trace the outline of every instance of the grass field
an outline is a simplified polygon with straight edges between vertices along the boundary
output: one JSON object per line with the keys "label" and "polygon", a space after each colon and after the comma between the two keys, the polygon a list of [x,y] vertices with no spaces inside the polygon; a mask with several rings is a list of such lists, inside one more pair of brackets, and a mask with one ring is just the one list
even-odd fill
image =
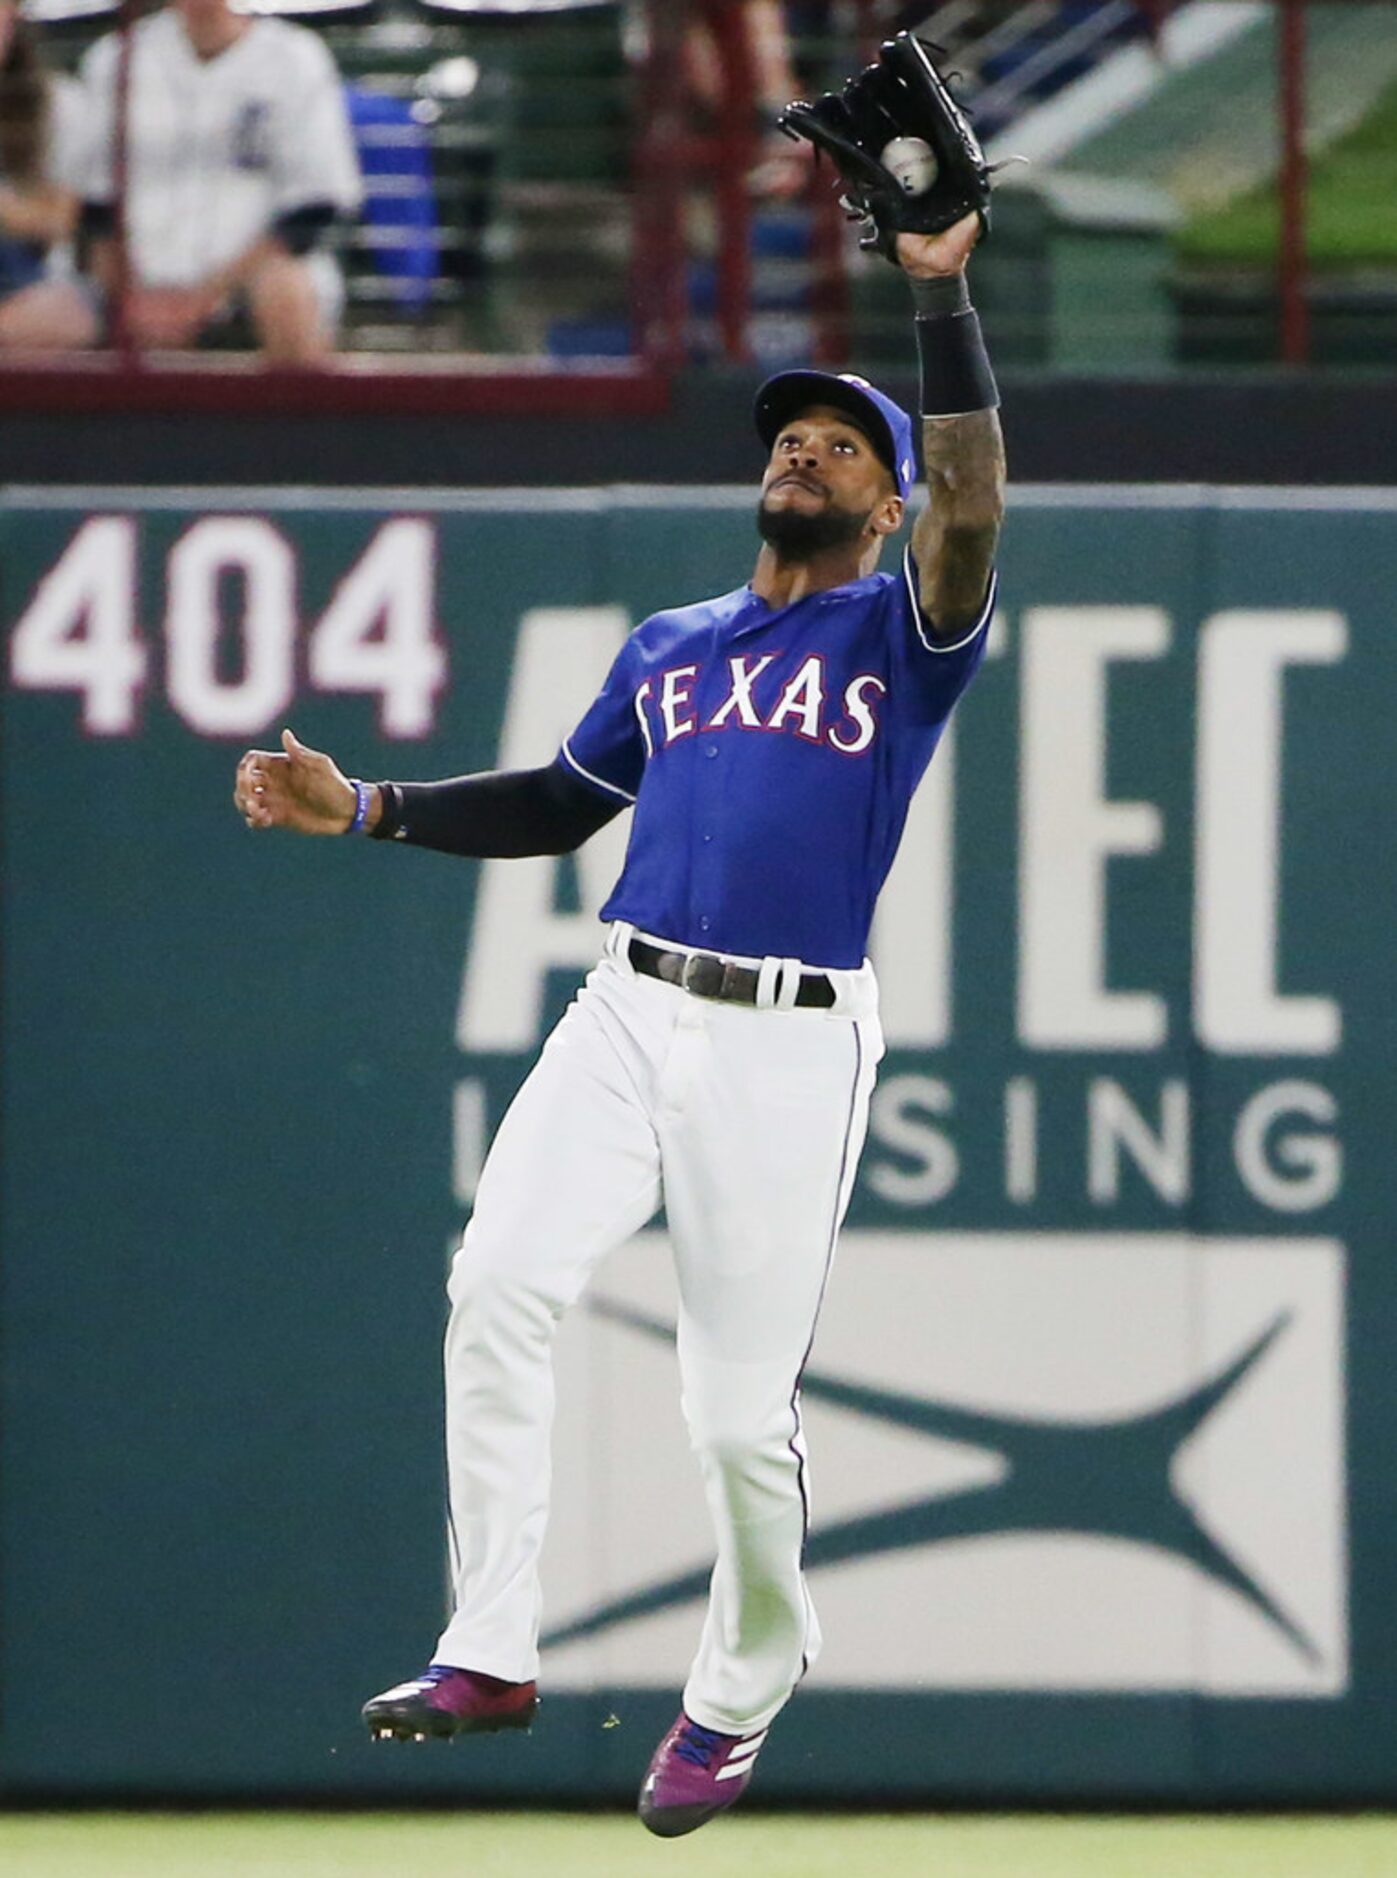
{"label": "grass field", "polygon": [[[1363,122],[1314,160],[1310,171],[1307,220],[1309,258],[1315,267],[1397,266],[1397,88],[1389,88]],[[1272,184],[1191,222],[1179,235],[1178,250],[1185,259],[1196,262],[1257,265],[1271,262],[1277,254],[1280,221],[1278,190]]]}
{"label": "grass field", "polygon": [[429,1878],[637,1878],[663,1872],[690,1878],[994,1878],[1391,1878],[1397,1870],[1397,1819],[1384,1815],[1343,1818],[1112,1818],[752,1815],[720,1820],[682,1842],[658,1842],[631,1817],[484,1813],[474,1814],[73,1814],[0,1815],[0,1871],[12,1878]]}

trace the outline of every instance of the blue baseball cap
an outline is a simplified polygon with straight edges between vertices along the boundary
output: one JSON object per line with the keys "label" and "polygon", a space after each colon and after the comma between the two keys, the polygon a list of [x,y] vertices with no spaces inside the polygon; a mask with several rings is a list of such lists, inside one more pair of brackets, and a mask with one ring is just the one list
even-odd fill
{"label": "blue baseball cap", "polygon": [[781,372],[766,381],[757,394],[754,414],[758,434],[769,449],[786,423],[801,410],[815,404],[827,404],[846,412],[869,437],[878,453],[893,474],[898,493],[905,501],[915,481],[916,469],[912,420],[900,406],[861,376],[805,369]]}

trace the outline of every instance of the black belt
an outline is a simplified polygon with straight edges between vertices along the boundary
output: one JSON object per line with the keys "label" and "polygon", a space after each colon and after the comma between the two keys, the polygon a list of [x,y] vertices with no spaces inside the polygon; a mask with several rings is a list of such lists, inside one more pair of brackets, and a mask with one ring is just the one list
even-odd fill
{"label": "black belt", "polygon": [[[637,972],[675,985],[698,997],[755,1005],[760,972],[756,967],[745,966],[713,954],[668,951],[633,937],[628,944],[628,959]],[[803,972],[794,1002],[797,1007],[830,1009],[836,1001],[835,987],[825,973]]]}

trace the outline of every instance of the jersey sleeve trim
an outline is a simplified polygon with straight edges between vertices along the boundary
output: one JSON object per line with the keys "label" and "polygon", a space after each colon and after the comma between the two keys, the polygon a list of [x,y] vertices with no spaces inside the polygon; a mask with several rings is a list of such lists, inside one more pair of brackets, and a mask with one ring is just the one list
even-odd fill
{"label": "jersey sleeve trim", "polygon": [[565,740],[562,745],[560,754],[577,774],[591,784],[628,803],[633,803],[637,800],[634,795],[588,770],[580,763],[571,750],[569,741]]}
{"label": "jersey sleeve trim", "polygon": [[952,640],[938,639],[926,631],[927,617],[921,604],[910,546],[904,550],[903,570],[918,636],[924,648],[929,652],[943,654],[962,650],[987,628],[997,600],[998,577],[997,568],[992,570],[981,612],[968,630]]}

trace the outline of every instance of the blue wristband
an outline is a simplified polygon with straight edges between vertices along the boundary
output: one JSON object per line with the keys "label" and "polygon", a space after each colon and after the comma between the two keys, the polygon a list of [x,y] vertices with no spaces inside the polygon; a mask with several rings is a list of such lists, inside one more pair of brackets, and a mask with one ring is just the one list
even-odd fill
{"label": "blue wristband", "polygon": [[345,832],[351,834],[363,832],[372,799],[372,785],[356,779],[350,779],[356,794],[356,807],[352,818]]}

